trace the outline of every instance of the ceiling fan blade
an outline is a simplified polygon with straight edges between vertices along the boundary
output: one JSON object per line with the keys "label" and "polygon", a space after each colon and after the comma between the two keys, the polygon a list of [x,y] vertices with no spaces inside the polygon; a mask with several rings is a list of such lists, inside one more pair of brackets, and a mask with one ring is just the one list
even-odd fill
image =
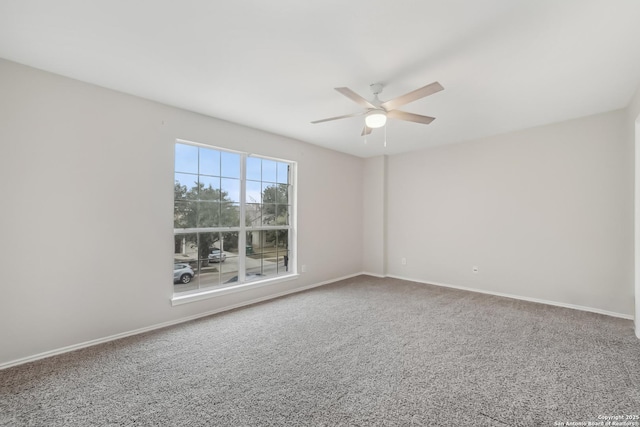
{"label": "ceiling fan blade", "polygon": [[361,136],[364,136],[370,134],[372,131],[373,130],[365,125],[362,131]]}
{"label": "ceiling fan blade", "polygon": [[414,122],[418,123],[427,124],[431,123],[436,118],[402,111],[398,110],[392,110],[387,113],[387,117],[397,119]]}
{"label": "ceiling fan blade", "polygon": [[360,113],[355,113],[346,115],[328,118],[314,121],[310,122],[313,124],[321,123],[323,122],[341,119],[346,118],[359,116],[364,114],[367,112],[358,112]]}
{"label": "ceiling fan blade", "polygon": [[366,108],[377,108],[364,98],[354,92],[350,89],[346,87],[340,87],[334,89],[358,104]]}
{"label": "ceiling fan blade", "polygon": [[435,82],[420,88],[391,100],[382,103],[381,106],[388,111],[394,109],[398,107],[438,92],[444,89],[438,82]]}

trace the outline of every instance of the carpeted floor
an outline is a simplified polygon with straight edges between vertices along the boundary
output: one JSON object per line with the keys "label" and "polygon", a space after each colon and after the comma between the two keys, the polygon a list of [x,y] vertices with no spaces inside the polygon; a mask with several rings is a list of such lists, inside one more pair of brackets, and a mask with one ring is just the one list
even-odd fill
{"label": "carpeted floor", "polygon": [[0,426],[487,426],[551,426],[570,423],[607,421],[604,417],[629,416],[628,422],[640,424],[640,398],[640,341],[634,336],[631,321],[585,312],[396,280],[363,276],[176,326],[0,371]]}

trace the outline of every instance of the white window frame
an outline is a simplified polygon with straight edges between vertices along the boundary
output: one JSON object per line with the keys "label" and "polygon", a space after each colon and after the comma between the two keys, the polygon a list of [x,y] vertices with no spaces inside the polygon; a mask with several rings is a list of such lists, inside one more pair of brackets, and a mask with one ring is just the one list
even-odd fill
{"label": "white window frame", "polygon": [[[175,154],[175,144],[183,144],[237,154],[240,155],[240,215],[238,227],[215,227],[174,229],[173,236],[181,234],[220,232],[238,232],[238,283],[231,286],[212,289],[200,289],[178,293],[174,292],[171,301],[172,306],[174,306],[256,288],[262,287],[297,279],[299,277],[297,269],[297,162],[253,153],[248,153],[221,147],[180,139],[176,139],[174,145]],[[290,208],[288,225],[274,225],[246,226],[246,165],[248,157],[252,157],[285,163],[289,164],[289,183],[288,204]],[[288,273],[256,281],[246,282],[246,236],[248,231],[279,230],[288,230],[288,248],[289,256]],[[175,158],[174,160],[174,174],[175,172]]]}

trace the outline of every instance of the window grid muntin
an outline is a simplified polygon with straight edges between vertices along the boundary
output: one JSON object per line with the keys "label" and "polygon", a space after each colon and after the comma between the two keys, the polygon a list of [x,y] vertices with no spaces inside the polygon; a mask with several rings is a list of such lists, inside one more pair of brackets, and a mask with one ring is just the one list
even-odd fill
{"label": "window grid muntin", "polygon": [[[287,257],[291,255],[292,240],[294,235],[292,226],[293,204],[292,199],[293,186],[291,175],[295,164],[291,162],[259,156],[255,156],[224,149],[216,148],[186,141],[179,140],[175,143],[198,148],[198,174],[178,171],[173,172],[198,177],[198,184],[201,176],[213,177],[222,179],[230,177],[225,174],[224,167],[220,163],[220,175],[201,174],[200,149],[216,151],[220,153],[220,162],[222,162],[224,152],[236,155],[239,160],[239,174],[229,174],[235,179],[235,175],[239,175],[240,187],[240,195],[235,199],[240,201],[234,204],[238,209],[239,222],[238,226],[210,226],[206,227],[198,226],[186,228],[174,228],[174,235],[178,236],[186,234],[214,232],[232,232],[237,231],[239,235],[238,243],[245,242],[240,247],[237,255],[238,259],[238,270],[239,283],[243,282],[244,274],[249,269],[243,264],[246,257],[246,232],[267,230],[285,231],[287,236],[286,249]],[[253,180],[246,180],[247,173],[246,166],[249,159],[260,160],[260,164],[265,161],[269,165],[275,165],[275,180],[272,173],[269,181],[259,181],[261,185],[265,183],[272,186],[286,185],[286,203],[275,203],[276,218],[280,206],[286,207],[285,224],[277,225],[260,224],[254,225],[248,225],[245,218],[246,210],[245,206],[250,204],[246,199],[246,183]],[[186,202],[190,199],[176,199],[173,204],[179,201]],[[262,190],[260,196],[259,205],[262,205]],[[280,197],[276,197],[276,202],[284,201]],[[277,270],[276,275],[285,274]],[[202,201],[199,194],[197,200]]]}

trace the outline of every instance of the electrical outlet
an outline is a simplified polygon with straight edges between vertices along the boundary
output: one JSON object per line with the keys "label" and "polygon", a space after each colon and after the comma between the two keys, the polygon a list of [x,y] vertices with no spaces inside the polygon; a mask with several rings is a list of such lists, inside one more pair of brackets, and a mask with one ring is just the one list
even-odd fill
{"label": "electrical outlet", "polygon": [[301,272],[304,273],[307,271],[307,267],[304,263],[302,266],[301,264]]}
{"label": "electrical outlet", "polygon": [[473,266],[472,269],[473,273],[478,273],[479,269],[478,266]]}
{"label": "electrical outlet", "polygon": [[404,258],[401,258],[401,263],[402,265],[406,265],[407,263],[407,262],[406,258],[402,257]]}

